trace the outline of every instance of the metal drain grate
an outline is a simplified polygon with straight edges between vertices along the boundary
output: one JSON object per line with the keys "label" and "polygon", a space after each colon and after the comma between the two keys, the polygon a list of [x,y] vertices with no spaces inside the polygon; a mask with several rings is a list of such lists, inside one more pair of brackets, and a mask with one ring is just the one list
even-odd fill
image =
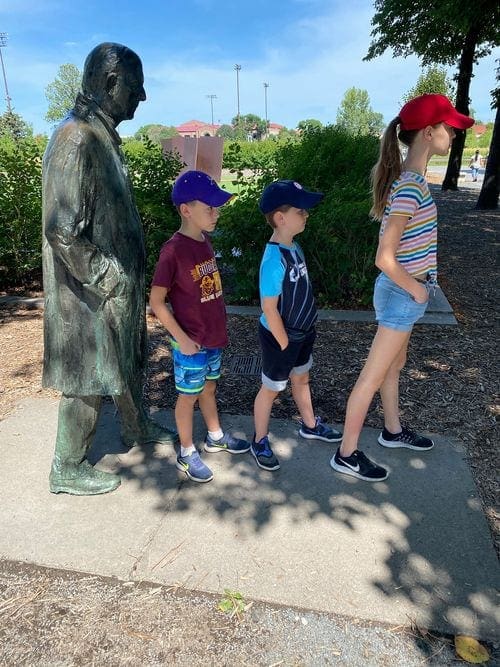
{"label": "metal drain grate", "polygon": [[229,360],[228,367],[229,372],[240,375],[260,375],[262,368],[260,357],[252,355],[242,356],[244,355],[235,355]]}

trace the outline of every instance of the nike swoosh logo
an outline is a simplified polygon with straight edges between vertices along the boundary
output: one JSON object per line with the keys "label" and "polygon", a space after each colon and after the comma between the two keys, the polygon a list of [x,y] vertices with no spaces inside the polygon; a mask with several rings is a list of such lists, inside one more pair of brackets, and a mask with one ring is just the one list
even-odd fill
{"label": "nike swoosh logo", "polygon": [[360,467],[359,464],[353,465],[349,464],[348,462],[343,459],[341,459],[342,463],[349,468],[355,472],[359,472],[360,471]]}

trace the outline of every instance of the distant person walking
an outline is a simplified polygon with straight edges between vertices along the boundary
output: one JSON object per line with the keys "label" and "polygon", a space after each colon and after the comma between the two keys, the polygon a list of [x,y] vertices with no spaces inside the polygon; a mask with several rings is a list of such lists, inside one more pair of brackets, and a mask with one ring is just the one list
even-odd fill
{"label": "distant person walking", "polygon": [[471,159],[469,166],[471,170],[472,179],[475,183],[478,179],[479,170],[482,165],[482,157],[479,150],[476,150],[474,154]]}
{"label": "distant person walking", "polygon": [[[434,155],[446,156],[455,135],[454,128],[463,130],[473,125],[473,119],[458,113],[447,98],[438,94],[426,94],[410,100],[390,123],[383,137],[378,161],[372,173],[373,199],[371,215],[382,223],[375,263],[381,271],[375,282],[374,303],[378,328],[365,365],[349,397],[342,443],[329,464],[335,471],[376,483],[387,478],[388,472],[368,459],[357,447],[361,430],[374,393],[380,391],[384,413],[384,428],[378,439],[380,445],[390,448],[407,448],[418,451],[430,450],[435,443],[401,425],[399,415],[399,374],[405,363],[408,343],[414,323],[422,317],[427,307],[430,287],[437,281],[437,211],[424,176],[429,159]],[[408,147],[408,153],[402,162],[398,140]]]}

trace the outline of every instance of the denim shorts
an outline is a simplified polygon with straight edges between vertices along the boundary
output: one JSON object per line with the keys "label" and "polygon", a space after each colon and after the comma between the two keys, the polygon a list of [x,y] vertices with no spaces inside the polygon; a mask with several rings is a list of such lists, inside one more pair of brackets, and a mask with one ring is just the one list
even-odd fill
{"label": "denim shorts", "polygon": [[204,388],[206,380],[210,380],[214,381],[220,379],[220,373],[223,348],[217,348],[213,349],[203,348],[193,355],[186,355],[181,352],[176,341],[171,340],[173,355],[175,386],[177,391],[182,394],[195,395],[200,394]]}
{"label": "denim shorts", "polygon": [[[405,332],[410,332],[413,326],[424,314],[428,304],[428,301],[424,303],[417,303],[411,294],[400,287],[383,273],[376,278],[373,299],[373,304],[375,311],[378,324],[386,327],[392,329]],[[429,287],[426,286],[429,292]]]}
{"label": "denim shorts", "polygon": [[279,344],[268,329],[259,322],[259,338],[262,355],[262,384],[273,391],[282,391],[286,388],[289,376],[293,373],[299,375],[309,371],[313,363],[312,356],[313,345],[316,335],[314,327],[306,332],[289,332],[289,345],[282,351]]}

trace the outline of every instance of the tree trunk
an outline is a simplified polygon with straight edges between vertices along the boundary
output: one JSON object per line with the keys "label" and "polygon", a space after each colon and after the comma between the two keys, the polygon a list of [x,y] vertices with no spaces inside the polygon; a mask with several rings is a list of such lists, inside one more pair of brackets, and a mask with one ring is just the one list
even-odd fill
{"label": "tree trunk", "polygon": [[486,210],[493,210],[498,208],[499,197],[500,193],[500,103],[497,108],[492,138],[489,151],[483,183],[476,207],[477,209]]}
{"label": "tree trunk", "polygon": [[[474,55],[478,39],[478,29],[474,27],[469,30],[466,36],[463,49],[461,54],[457,77],[456,107],[459,112],[469,116],[469,92],[474,60]],[[456,130],[456,137],[452,144],[446,174],[442,184],[442,190],[457,190],[463,151],[465,140],[465,131]]]}

